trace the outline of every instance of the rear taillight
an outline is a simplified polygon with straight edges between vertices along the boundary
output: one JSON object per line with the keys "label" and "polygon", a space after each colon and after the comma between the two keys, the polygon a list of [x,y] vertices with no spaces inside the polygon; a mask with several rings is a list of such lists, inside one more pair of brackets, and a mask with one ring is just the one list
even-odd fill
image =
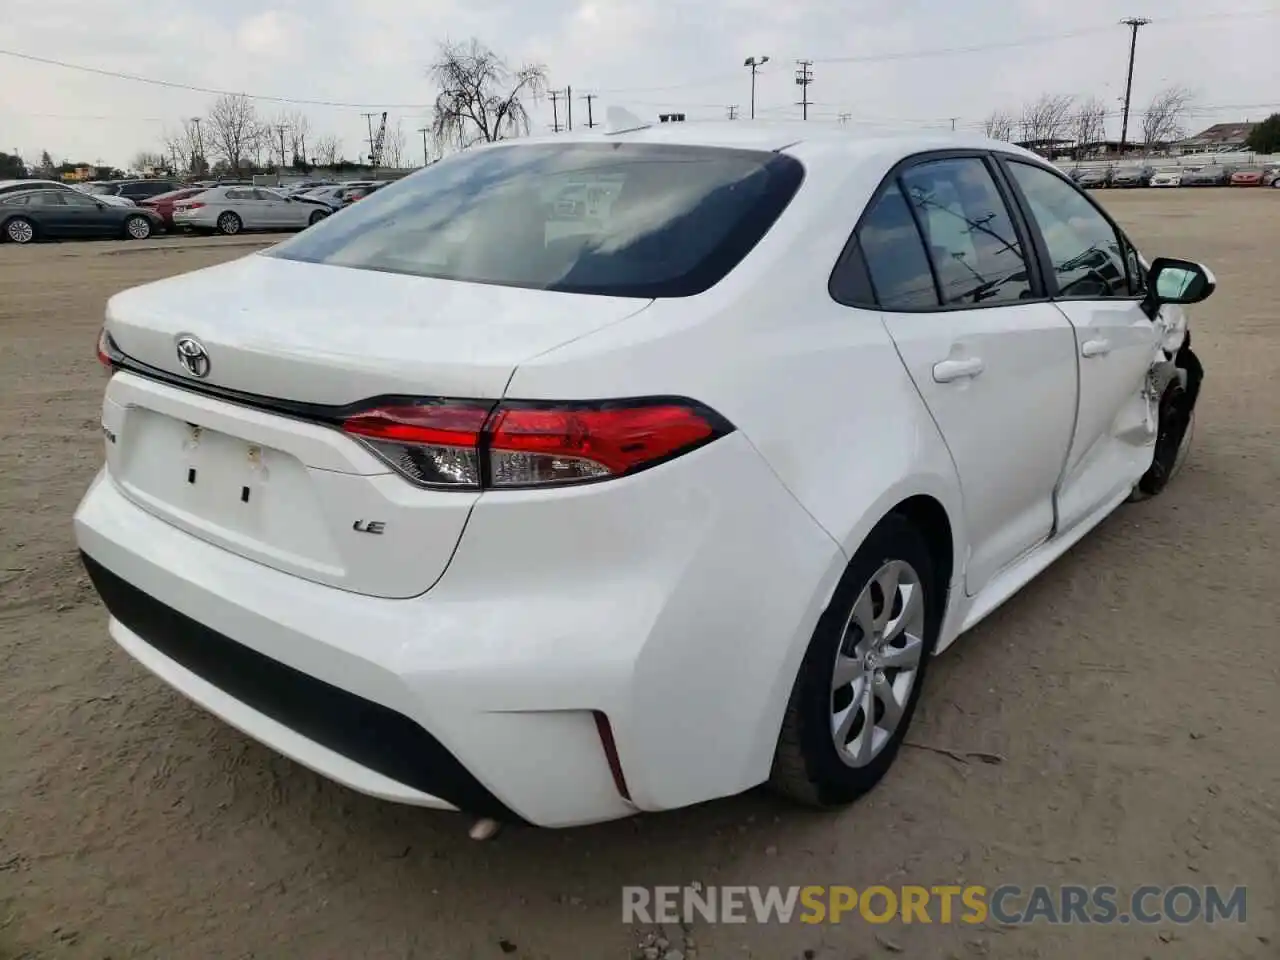
{"label": "rear taillight", "polygon": [[122,359],[123,355],[104,327],[100,332],[97,344],[97,358],[99,362],[105,369],[109,373],[113,372],[116,364]]}
{"label": "rear taillight", "polygon": [[463,401],[428,400],[367,410],[342,421],[343,430],[355,436],[404,477],[422,486],[467,489],[542,487],[605,480],[634,473],[690,451],[732,431],[733,427],[716,413],[690,400],[664,399],[586,403],[503,402],[498,404]]}
{"label": "rear taillight", "polygon": [[176,205],[176,209],[187,211],[203,208],[206,204],[202,202],[195,201],[193,202],[184,202]]}

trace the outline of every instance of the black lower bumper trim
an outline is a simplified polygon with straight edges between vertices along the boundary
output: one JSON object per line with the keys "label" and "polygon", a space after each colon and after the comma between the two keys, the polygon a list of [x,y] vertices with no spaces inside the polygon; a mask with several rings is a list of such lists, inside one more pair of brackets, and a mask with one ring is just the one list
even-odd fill
{"label": "black lower bumper trim", "polygon": [[439,741],[408,717],[269,658],[193,620],[134,587],[82,552],[84,566],[111,615],[153,648],[232,697],[311,740],[373,771],[446,801],[467,812],[509,822],[522,820],[484,787]]}

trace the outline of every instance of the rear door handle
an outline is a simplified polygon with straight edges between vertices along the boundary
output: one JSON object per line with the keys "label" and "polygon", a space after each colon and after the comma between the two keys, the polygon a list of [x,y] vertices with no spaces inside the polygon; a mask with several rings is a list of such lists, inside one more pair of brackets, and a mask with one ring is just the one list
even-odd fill
{"label": "rear door handle", "polygon": [[985,368],[983,361],[979,358],[970,358],[962,360],[951,360],[941,361],[933,366],[933,377],[937,383],[948,383],[967,378],[974,378],[981,374]]}
{"label": "rear door handle", "polygon": [[1087,340],[1082,346],[1082,355],[1086,358],[1092,358],[1109,354],[1111,347],[1109,340],[1105,339]]}

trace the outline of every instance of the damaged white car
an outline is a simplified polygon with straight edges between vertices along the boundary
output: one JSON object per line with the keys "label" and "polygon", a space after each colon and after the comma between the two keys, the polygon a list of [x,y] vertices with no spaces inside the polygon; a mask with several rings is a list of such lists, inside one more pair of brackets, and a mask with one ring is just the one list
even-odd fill
{"label": "damaged white car", "polygon": [[117,643],[165,681],[241,730],[335,780],[384,799],[545,826],[568,826],[696,803],[766,783],[805,803],[847,804],[883,777],[905,737],[932,656],[974,626],[1130,497],[1158,495],[1186,458],[1201,379],[1182,308],[1213,293],[1211,272],[1188,260],[1145,259],[1107,213],[1053,166],[1006,143],[950,135],[864,140],[832,126],[742,123],[649,125],[614,111],[608,129],[493,144],[442,160],[283,243],[231,262],[121,293],[110,301],[98,353],[110,374],[102,413],[107,463],[77,510],[76,535]]}

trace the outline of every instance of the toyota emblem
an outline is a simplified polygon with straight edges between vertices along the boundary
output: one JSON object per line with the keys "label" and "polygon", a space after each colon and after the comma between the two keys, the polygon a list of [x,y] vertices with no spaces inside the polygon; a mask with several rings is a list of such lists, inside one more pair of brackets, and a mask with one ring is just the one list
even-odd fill
{"label": "toyota emblem", "polygon": [[203,378],[209,374],[211,364],[207,351],[201,343],[193,337],[185,336],[177,340],[176,347],[178,359],[183,368],[194,377]]}

